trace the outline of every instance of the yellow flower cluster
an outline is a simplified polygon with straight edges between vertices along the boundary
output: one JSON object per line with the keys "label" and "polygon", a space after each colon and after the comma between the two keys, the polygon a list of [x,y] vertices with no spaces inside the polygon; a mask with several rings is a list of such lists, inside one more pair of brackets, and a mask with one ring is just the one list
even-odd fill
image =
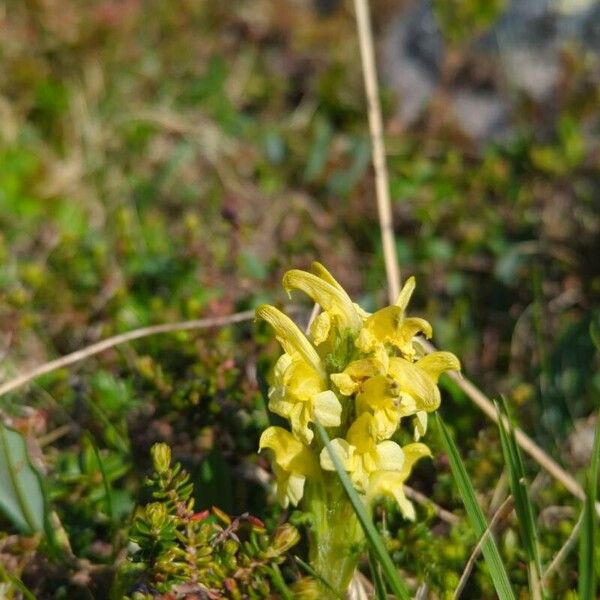
{"label": "yellow flower cluster", "polygon": [[[275,365],[273,385],[269,388],[269,410],[289,420],[291,431],[275,426],[267,428],[260,439],[260,449],[267,448],[272,451],[279,500],[284,507],[290,502],[295,505],[302,499],[306,478],[317,477],[320,470],[335,471],[328,450],[317,443],[311,424],[318,421],[335,436],[331,444],[357,490],[369,502],[379,495],[393,495],[406,518],[414,519],[414,508],[404,495],[403,485],[417,459],[430,455],[429,447],[418,441],[427,429],[427,414],[437,409],[440,403],[440,393],[437,384],[440,374],[447,370],[460,370],[459,360],[450,352],[437,352],[426,355],[416,337],[419,333],[431,337],[431,325],[422,318],[406,317],[406,309],[415,287],[415,280],[411,277],[403,287],[396,304],[370,314],[353,302],[343,288],[321,264],[313,263],[313,273],[293,269],[284,275],[283,284],[287,291],[301,290],[323,309],[312,324],[308,337],[282,312],[270,305],[259,306],[255,315],[271,325],[284,352]],[[403,447],[391,440],[403,419],[411,418],[415,441]]]}

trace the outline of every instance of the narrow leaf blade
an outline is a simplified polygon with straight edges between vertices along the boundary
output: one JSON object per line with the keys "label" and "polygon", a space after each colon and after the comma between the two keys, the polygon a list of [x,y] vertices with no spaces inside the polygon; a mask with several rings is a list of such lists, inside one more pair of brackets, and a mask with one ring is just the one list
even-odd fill
{"label": "narrow leaf blade", "polygon": [[[453,475],[468,516],[476,535],[481,538],[486,531],[487,527],[486,519],[477,501],[473,487],[457,448],[440,416],[436,413],[436,419],[440,432],[443,445],[448,456]],[[482,552],[487,563],[494,586],[500,600],[516,600],[510,584],[506,570],[501,558],[496,544],[492,535],[488,535],[482,542]]]}
{"label": "narrow leaf blade", "polygon": [[597,420],[591,464],[588,474],[585,499],[583,509],[583,519],[579,547],[579,584],[578,588],[580,600],[592,600],[596,598],[597,578],[595,555],[597,551],[598,535],[598,517],[595,508],[598,493],[597,486],[600,464],[600,416]]}
{"label": "narrow leaf blade", "polygon": [[[523,461],[518,444],[515,437],[513,424],[505,400],[502,405],[496,404],[501,443],[510,487],[514,501],[514,506],[524,547],[528,558],[530,582],[532,588],[532,596],[538,599],[542,594],[540,584],[542,573],[542,566],[539,548],[539,543],[533,506],[528,492]],[[505,419],[508,420],[508,429],[505,425]]]}

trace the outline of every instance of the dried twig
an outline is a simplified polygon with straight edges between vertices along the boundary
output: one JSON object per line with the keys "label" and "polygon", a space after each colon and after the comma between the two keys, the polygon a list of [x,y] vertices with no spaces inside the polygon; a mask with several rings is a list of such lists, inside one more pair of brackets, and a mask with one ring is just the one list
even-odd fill
{"label": "dried twig", "polygon": [[0,396],[12,391],[29,382],[43,375],[58,369],[66,367],[121,344],[152,335],[189,330],[217,327],[250,320],[254,318],[254,311],[237,312],[231,315],[149,326],[137,329],[111,337],[54,360],[50,361],[7,381],[0,385]]}
{"label": "dried twig", "polygon": [[554,558],[543,574],[541,580],[541,585],[546,586],[550,577],[564,561],[573,548],[579,536],[583,521],[584,510],[582,510],[578,520],[564,544]]}
{"label": "dried twig", "polygon": [[455,525],[459,523],[460,519],[455,515],[434,502],[428,497],[415,489],[405,485],[404,488],[405,495],[410,499],[422,505],[431,507],[434,511],[437,517],[451,525]]}
{"label": "dried twig", "polygon": [[388,285],[390,304],[394,304],[399,294],[400,288],[400,279],[398,261],[395,244],[389,186],[384,143],[382,118],[379,97],[375,56],[368,0],[354,0],[367,104],[373,156],[373,164],[375,172],[376,194],[382,242]]}
{"label": "dried twig", "polygon": [[512,512],[513,506],[513,500],[512,496],[508,496],[504,502],[499,507],[493,516],[488,526],[474,548],[469,558],[453,595],[453,600],[458,600],[468,580],[479,555],[480,555],[483,544],[492,532],[497,523],[508,516]]}

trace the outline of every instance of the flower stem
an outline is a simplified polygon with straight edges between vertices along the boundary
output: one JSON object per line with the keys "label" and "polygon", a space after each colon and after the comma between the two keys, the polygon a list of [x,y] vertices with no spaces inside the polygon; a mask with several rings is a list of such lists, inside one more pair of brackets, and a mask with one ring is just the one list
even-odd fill
{"label": "flower stem", "polygon": [[308,483],[305,492],[305,507],[311,514],[313,519],[309,539],[309,558],[311,566],[335,590],[335,594],[324,586],[322,598],[326,599],[344,596],[356,568],[365,538],[361,527],[353,508],[346,495],[344,490],[335,474],[323,473],[323,477],[319,480]]}

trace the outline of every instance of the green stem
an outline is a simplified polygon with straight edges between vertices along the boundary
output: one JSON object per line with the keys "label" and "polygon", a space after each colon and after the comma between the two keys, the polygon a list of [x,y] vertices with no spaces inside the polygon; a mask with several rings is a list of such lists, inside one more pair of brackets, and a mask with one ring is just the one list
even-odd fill
{"label": "green stem", "polygon": [[335,594],[324,586],[321,597],[325,599],[336,598],[340,595],[344,596],[358,563],[359,557],[365,541],[364,533],[343,488],[335,474],[323,473],[322,479],[307,483],[305,491],[305,507],[311,513],[312,519],[309,541],[309,559],[311,567],[335,590]]}

